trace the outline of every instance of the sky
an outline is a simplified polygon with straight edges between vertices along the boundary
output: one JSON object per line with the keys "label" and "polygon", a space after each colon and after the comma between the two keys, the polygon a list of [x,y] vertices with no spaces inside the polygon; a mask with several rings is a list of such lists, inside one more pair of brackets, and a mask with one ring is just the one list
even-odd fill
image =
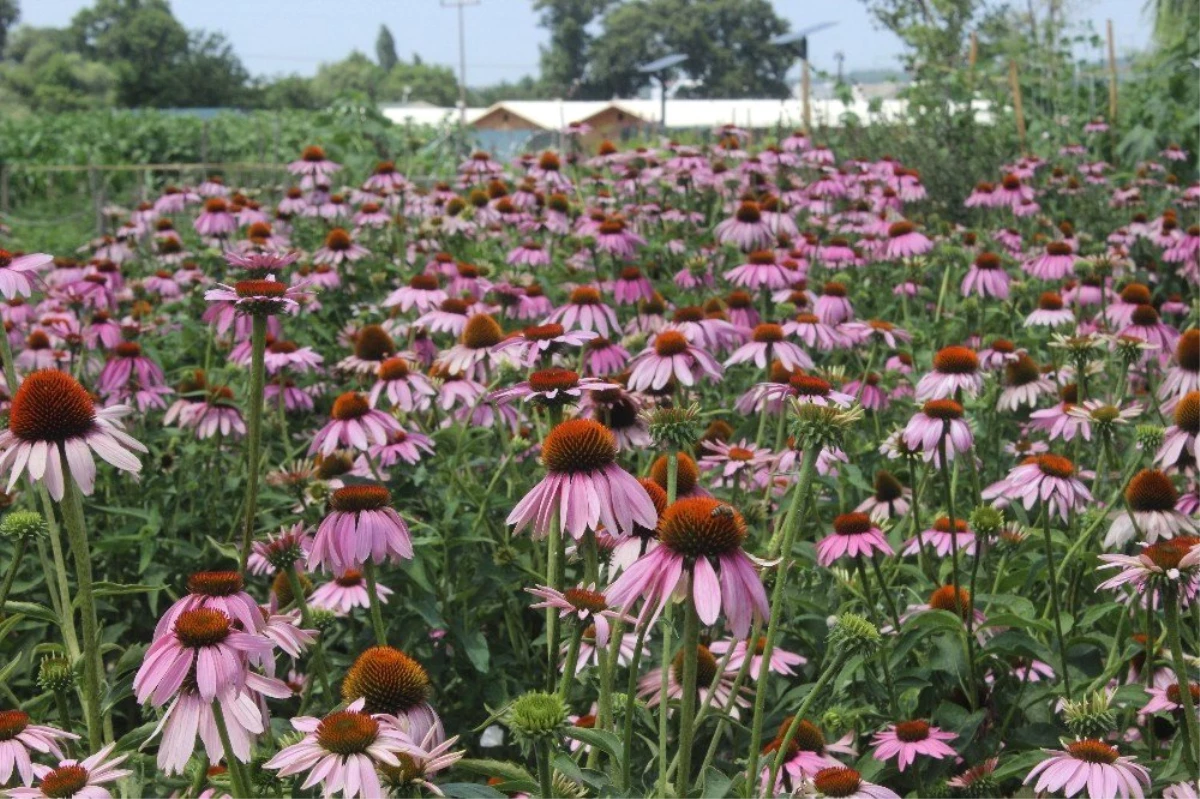
{"label": "sky", "polygon": [[[390,26],[401,58],[410,59],[414,52],[426,61],[458,67],[457,11],[442,4],[458,0],[170,0],[175,14],[186,27],[223,32],[251,73],[256,75],[313,74],[322,62],[338,61],[355,48],[374,58],[374,41],[381,23]],[[470,4],[464,10],[468,85],[479,86],[538,74],[538,47],[548,39],[529,0],[464,0]],[[772,0],[777,12],[796,28],[828,20],[838,24],[810,40],[810,56],[815,66],[832,73],[836,68],[834,53],[843,52],[845,71],[895,67],[902,48],[898,38],[876,27],[861,0]],[[1150,23],[1143,13],[1143,0],[1068,0],[1064,3],[1072,20],[1091,20],[1096,31],[1103,32],[1106,18],[1114,21],[1118,53],[1144,48],[1150,39]],[[79,9],[91,5],[90,0],[21,0],[22,23],[40,26],[64,26]]]}

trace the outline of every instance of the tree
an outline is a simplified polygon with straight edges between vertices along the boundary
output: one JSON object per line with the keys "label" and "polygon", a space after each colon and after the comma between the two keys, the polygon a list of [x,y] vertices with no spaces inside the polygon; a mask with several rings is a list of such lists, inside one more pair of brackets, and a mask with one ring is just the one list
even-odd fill
{"label": "tree", "polygon": [[322,64],[313,80],[313,92],[322,105],[327,105],[337,98],[356,93],[363,95],[372,102],[378,102],[381,85],[385,77],[384,71],[364,54],[355,49],[344,60],[330,64]]}
{"label": "tree", "polygon": [[56,112],[104,107],[113,103],[117,76],[107,65],[88,59],[71,49],[71,38],[66,30],[51,28],[34,28],[26,26],[15,31],[7,47],[5,60],[0,63],[0,82],[8,94],[31,110],[41,112]]}
{"label": "tree", "polygon": [[417,59],[410,63],[399,61],[382,80],[379,89],[379,99],[383,101],[422,101],[441,106],[451,106],[457,102],[458,92],[458,83],[452,68],[445,66],[426,64]]}
{"label": "tree", "polygon": [[375,44],[377,62],[385,73],[390,72],[399,60],[396,51],[395,41],[387,25],[381,25]]}
{"label": "tree", "polygon": [[0,0],[0,56],[3,56],[9,31],[20,17],[20,10],[17,0]]}
{"label": "tree", "polygon": [[189,42],[188,32],[173,15],[166,0],[97,0],[94,7],[82,9],[73,19],[69,29],[74,37],[77,51],[86,57],[110,65],[118,74],[117,99],[120,104],[128,106],[170,106],[176,104],[175,93],[179,87],[172,73],[187,57]]}
{"label": "tree", "polygon": [[587,95],[601,98],[634,94],[648,83],[649,77],[637,71],[639,64],[670,52],[679,52],[689,57],[680,69],[699,83],[685,93],[695,97],[783,97],[789,92],[784,76],[793,59],[790,54],[768,43],[770,36],[787,31],[787,23],[776,15],[769,0],[639,0],[615,6],[602,18],[603,30],[590,47],[587,77]]}
{"label": "tree", "polygon": [[555,92],[565,96],[582,82],[588,65],[589,48],[593,39],[587,27],[612,4],[612,0],[535,0],[534,9],[541,12],[540,24],[550,32],[550,46],[541,48],[541,77],[543,82]]}
{"label": "tree", "polygon": [[173,87],[171,93],[175,105],[182,107],[235,107],[247,104],[249,74],[222,34],[195,31],[189,34],[189,45],[186,53],[171,73]]}

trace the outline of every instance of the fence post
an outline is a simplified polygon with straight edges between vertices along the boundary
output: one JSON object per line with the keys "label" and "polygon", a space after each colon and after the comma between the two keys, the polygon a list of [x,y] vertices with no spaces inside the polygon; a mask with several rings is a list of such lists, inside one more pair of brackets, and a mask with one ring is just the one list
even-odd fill
{"label": "fence post", "polygon": [[1109,83],[1109,107],[1108,112],[1109,116],[1108,123],[1111,128],[1115,129],[1117,119],[1118,107],[1117,66],[1116,62],[1114,30],[1113,22],[1110,18],[1107,22],[1107,40]]}
{"label": "fence post", "polygon": [[1020,147],[1023,155],[1027,154],[1026,145],[1026,130],[1018,72],[1018,68],[1015,59],[1010,59],[1009,68],[1009,77],[1010,85],[1013,96],[1013,102],[1016,124]]}

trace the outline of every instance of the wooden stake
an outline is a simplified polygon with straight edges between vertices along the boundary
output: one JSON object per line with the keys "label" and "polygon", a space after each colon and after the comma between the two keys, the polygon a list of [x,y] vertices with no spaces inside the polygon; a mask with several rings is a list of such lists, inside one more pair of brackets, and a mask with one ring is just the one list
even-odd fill
{"label": "wooden stake", "polygon": [[1118,104],[1117,69],[1115,50],[1115,42],[1113,22],[1110,18],[1107,22],[1107,36],[1109,83],[1109,96],[1108,123],[1111,129],[1115,126],[1117,120]]}
{"label": "wooden stake", "polygon": [[978,42],[977,33],[972,31],[970,35],[970,47],[968,57],[968,89],[971,95],[968,99],[969,103],[973,98],[973,92],[975,80],[975,72],[978,55]]}
{"label": "wooden stake", "polygon": [[1027,154],[1026,141],[1026,130],[1016,59],[1010,59],[1009,70],[1009,77],[1010,85],[1013,96],[1013,104],[1020,147],[1023,155]]}
{"label": "wooden stake", "polygon": [[802,103],[805,133],[811,137],[812,125],[810,99],[810,69],[808,59],[802,60]]}

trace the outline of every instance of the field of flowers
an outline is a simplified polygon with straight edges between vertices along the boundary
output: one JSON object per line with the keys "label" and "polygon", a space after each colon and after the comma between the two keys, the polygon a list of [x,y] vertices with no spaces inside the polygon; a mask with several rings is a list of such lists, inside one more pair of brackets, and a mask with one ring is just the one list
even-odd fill
{"label": "field of flowers", "polygon": [[1200,406],[1200,193],[1193,155],[1171,147],[1152,163],[1103,162],[1104,124],[1093,121],[1053,155],[1017,158],[951,204],[960,223],[930,212],[922,176],[894,159],[861,160],[797,133],[766,143],[725,127],[710,146],[592,147],[575,128],[563,148],[503,164],[478,151],[436,186],[416,186],[390,162],[358,175],[316,144],[303,150],[283,195],[210,178],[140,204],[115,234],[58,254],[0,250],[6,429],[0,435],[4,509],[0,521],[0,786],[9,797],[559,796],[1196,797],[1200,768],[1200,508],[1196,464]]}

